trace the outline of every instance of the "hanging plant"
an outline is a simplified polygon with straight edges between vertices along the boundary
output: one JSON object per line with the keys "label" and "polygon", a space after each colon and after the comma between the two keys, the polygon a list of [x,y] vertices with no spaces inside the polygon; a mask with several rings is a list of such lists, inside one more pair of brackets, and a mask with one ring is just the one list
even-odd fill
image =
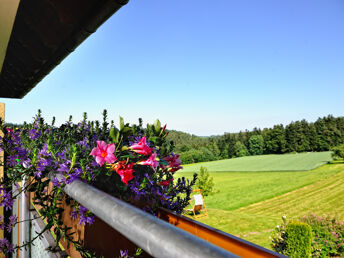
{"label": "hanging plant", "polygon": [[[39,110],[33,122],[20,128],[6,128],[2,122],[0,128],[4,135],[0,140],[1,148],[5,153],[5,159],[4,163],[6,180],[2,179],[0,187],[0,204],[6,210],[12,209],[14,200],[23,192],[31,192],[33,204],[38,207],[41,217],[46,223],[45,230],[53,230],[57,244],[63,238],[85,257],[96,256],[91,252],[85,249],[80,241],[74,240],[70,227],[62,223],[63,203],[67,202],[72,208],[70,215],[72,219],[78,220],[80,224],[85,225],[94,223],[94,215],[84,207],[63,193],[63,187],[77,180],[81,180],[119,199],[139,205],[145,211],[156,214],[159,207],[163,207],[178,213],[182,213],[183,209],[187,206],[190,199],[191,187],[195,184],[196,174],[191,182],[183,178],[174,179],[174,173],[182,168],[178,154],[173,153],[173,144],[166,141],[167,132],[166,126],[162,127],[159,120],[143,129],[141,118],[138,125],[130,125],[121,118],[119,128],[115,127],[112,120],[110,126],[107,120],[107,113],[104,109],[102,125],[99,121],[88,121],[85,112],[83,120],[77,124],[72,124],[72,117],[64,124],[59,127],[54,126],[55,118],[50,125],[45,122]],[[42,235],[44,231],[29,242],[14,247],[7,239],[0,239],[0,251],[8,253],[21,248],[25,248]],[[18,223],[15,215],[10,218],[7,226],[0,216],[0,228],[9,231]],[[12,185],[21,182],[25,177],[27,182],[17,191],[12,193]]]}

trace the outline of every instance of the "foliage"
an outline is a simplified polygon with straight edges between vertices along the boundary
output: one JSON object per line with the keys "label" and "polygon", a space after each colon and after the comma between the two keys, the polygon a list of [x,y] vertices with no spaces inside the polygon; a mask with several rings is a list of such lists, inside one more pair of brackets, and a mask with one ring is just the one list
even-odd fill
{"label": "foliage", "polygon": [[[125,201],[142,202],[145,210],[155,214],[158,207],[165,207],[180,214],[187,205],[190,199],[191,187],[195,184],[196,174],[190,182],[184,178],[173,181],[173,174],[182,166],[178,155],[173,153],[173,146],[166,141],[166,126],[162,127],[159,120],[143,129],[141,119],[138,125],[130,125],[120,118],[120,125],[119,129],[107,122],[107,113],[104,109],[102,124],[98,121],[88,121],[86,113],[82,122],[76,124],[72,124],[72,117],[64,124],[59,127],[45,123],[39,111],[32,124],[24,124],[23,128],[8,128],[1,124],[1,130],[4,135],[1,139],[1,147],[5,152],[6,158],[4,163],[6,180],[2,179],[0,189],[0,205],[7,210],[12,209],[14,200],[23,191],[29,191],[34,194],[33,202],[40,207],[39,212],[46,221],[46,230],[54,229],[57,242],[63,237],[71,244],[84,256],[90,256],[94,255],[86,250],[79,241],[73,239],[73,231],[61,222],[62,210],[61,205],[64,200],[71,205],[73,209],[70,215],[73,219],[79,219],[79,224],[92,224],[94,220],[93,214],[63,193],[63,186],[79,179]],[[10,245],[7,239],[0,239],[0,247],[3,252],[10,252],[15,249],[28,247],[30,242],[14,247]],[[16,193],[12,192],[12,184],[22,181],[25,176],[27,180],[25,186]],[[10,218],[10,222],[6,226],[1,218],[0,225],[10,232],[16,223],[16,218]],[[48,187],[51,182],[54,186],[50,191]]]}
{"label": "foliage", "polygon": [[304,216],[299,220],[310,225],[312,229],[313,234],[312,249],[312,257],[344,257],[344,222],[339,220],[334,217],[319,217],[315,215]]}
{"label": "foliage", "polygon": [[[265,128],[262,130],[256,127],[251,131],[241,131],[238,133],[226,133],[220,136],[201,137],[180,132],[173,131],[167,136],[168,141],[172,141],[178,151],[186,162],[185,164],[199,162],[222,159],[227,159],[244,155],[274,154],[278,154],[298,152],[312,152],[327,151],[334,147],[344,143],[344,117],[334,117],[330,115],[311,123],[304,120],[293,122],[285,126],[281,125],[276,125],[271,128]],[[207,148],[213,155],[212,159],[203,160],[201,155],[197,155],[201,158],[195,159],[190,158],[192,151],[197,151],[202,148]],[[238,147],[245,149],[241,146],[238,146],[238,141],[245,146],[248,152],[238,152]],[[261,150],[261,137],[263,137],[263,143],[264,147],[262,154]],[[253,143],[258,141],[256,149]]]}
{"label": "foliage", "polygon": [[201,148],[197,150],[193,149],[185,152],[180,153],[180,158],[183,164],[199,163],[200,162],[212,161],[216,159],[216,158],[212,152],[208,149],[205,147],[201,147]]}
{"label": "foliage", "polygon": [[248,155],[248,151],[245,145],[243,144],[239,141],[237,141],[234,147],[235,158],[236,157],[241,157],[246,156]]}
{"label": "foliage", "polygon": [[272,235],[272,247],[275,251],[285,255],[293,258],[297,258],[310,257],[311,253],[312,233],[312,228],[306,223],[298,221],[291,221],[287,222],[286,218],[284,215],[282,218],[283,222],[281,225],[277,225]]}
{"label": "foliage", "polygon": [[254,135],[250,137],[249,142],[249,151],[251,155],[259,155],[263,154],[264,150],[264,140],[262,136],[260,135]]}
{"label": "foliage", "polygon": [[312,230],[310,226],[306,223],[304,223],[297,221],[292,221],[287,225],[286,230],[286,237],[287,235],[286,244],[286,250],[285,254],[290,257],[295,257],[299,258],[310,257],[311,251],[312,234]]}
{"label": "foliage", "polygon": [[214,184],[213,177],[211,177],[207,168],[201,166],[197,181],[196,182],[196,186],[197,188],[202,190],[203,197],[204,196],[208,196],[208,195],[213,193],[214,189]]}
{"label": "foliage", "polygon": [[[339,163],[333,164],[326,164],[316,169],[307,171],[281,172],[276,171],[272,172],[213,172],[208,167],[210,174],[214,179],[215,187],[221,191],[207,197],[206,203],[209,213],[209,217],[199,218],[200,222],[265,247],[271,249],[271,242],[269,238],[271,231],[281,220],[281,212],[291,218],[296,218],[311,213],[331,215],[336,214],[340,220],[344,221],[344,208],[343,204],[344,188],[339,186],[344,185],[344,163]],[[184,176],[191,179],[193,172],[183,172],[188,166],[183,170],[177,172],[176,176]],[[223,161],[217,161],[209,163],[219,163]],[[256,158],[251,156],[244,159]],[[285,155],[279,155],[281,158]],[[243,163],[242,166],[248,166]]]}
{"label": "foliage", "polygon": [[286,221],[286,216],[282,216],[282,223],[281,225],[277,225],[272,234],[271,239],[271,246],[273,250],[279,253],[285,253],[285,252],[287,248],[287,244],[286,239],[287,239],[286,228],[288,224],[287,219]]}
{"label": "foliage", "polygon": [[339,159],[344,159],[344,144],[342,144],[340,145],[335,147],[331,149],[333,151],[332,155],[334,159],[335,157],[336,159],[341,158]]}
{"label": "foliage", "polygon": [[[277,226],[272,237],[272,246],[275,251],[293,257],[309,257],[310,255],[313,257],[342,257],[344,254],[344,223],[332,217],[319,217],[313,214],[314,215],[303,216],[297,221],[293,221],[287,222],[286,218],[282,216],[283,223]],[[303,247],[299,249],[309,250],[309,255],[304,253],[298,254],[294,246]],[[303,225],[307,225],[308,229]]]}

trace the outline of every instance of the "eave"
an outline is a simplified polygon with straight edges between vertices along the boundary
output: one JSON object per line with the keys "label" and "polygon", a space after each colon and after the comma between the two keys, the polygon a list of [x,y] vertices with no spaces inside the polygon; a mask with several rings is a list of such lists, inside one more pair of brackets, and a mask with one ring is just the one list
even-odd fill
{"label": "eave", "polygon": [[[32,89],[52,70],[79,45],[113,14],[129,1],[126,0],[31,0],[29,1],[21,1],[19,5],[13,28],[8,45],[0,76],[0,97],[7,98],[22,98]],[[11,2],[12,0],[4,1]]]}

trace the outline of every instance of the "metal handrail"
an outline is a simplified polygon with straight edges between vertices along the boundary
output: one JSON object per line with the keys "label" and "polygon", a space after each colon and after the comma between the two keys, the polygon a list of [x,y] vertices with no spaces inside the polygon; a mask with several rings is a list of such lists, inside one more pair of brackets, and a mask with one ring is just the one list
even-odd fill
{"label": "metal handrail", "polygon": [[[64,187],[64,192],[89,210],[113,228],[154,257],[210,257],[239,257],[221,248],[191,234],[133,206],[95,188],[79,180],[78,179]],[[51,180],[55,177],[62,180],[62,175],[51,172],[49,176]]]}

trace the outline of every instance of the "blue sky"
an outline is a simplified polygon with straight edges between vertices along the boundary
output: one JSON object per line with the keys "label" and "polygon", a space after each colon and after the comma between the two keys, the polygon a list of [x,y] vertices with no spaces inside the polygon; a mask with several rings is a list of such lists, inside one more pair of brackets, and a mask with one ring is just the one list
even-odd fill
{"label": "blue sky", "polygon": [[264,1],[226,0],[207,1],[203,0],[171,1],[163,0],[131,0],[71,54],[28,94],[22,100],[0,99],[6,106],[6,121],[19,123],[32,120],[39,107],[48,121],[55,115],[59,124],[68,119],[69,114],[73,115],[75,123],[81,119],[83,112],[87,112],[90,119],[101,119],[102,109],[108,109],[109,117],[117,123],[120,115],[128,122],[135,123],[139,117],[151,124],[157,117],[170,128],[204,136],[249,129],[256,126],[262,128],[306,118],[309,122],[326,115],[343,116],[344,110],[344,35],[342,31],[344,24],[344,2],[340,0],[323,1],[313,0]]}

